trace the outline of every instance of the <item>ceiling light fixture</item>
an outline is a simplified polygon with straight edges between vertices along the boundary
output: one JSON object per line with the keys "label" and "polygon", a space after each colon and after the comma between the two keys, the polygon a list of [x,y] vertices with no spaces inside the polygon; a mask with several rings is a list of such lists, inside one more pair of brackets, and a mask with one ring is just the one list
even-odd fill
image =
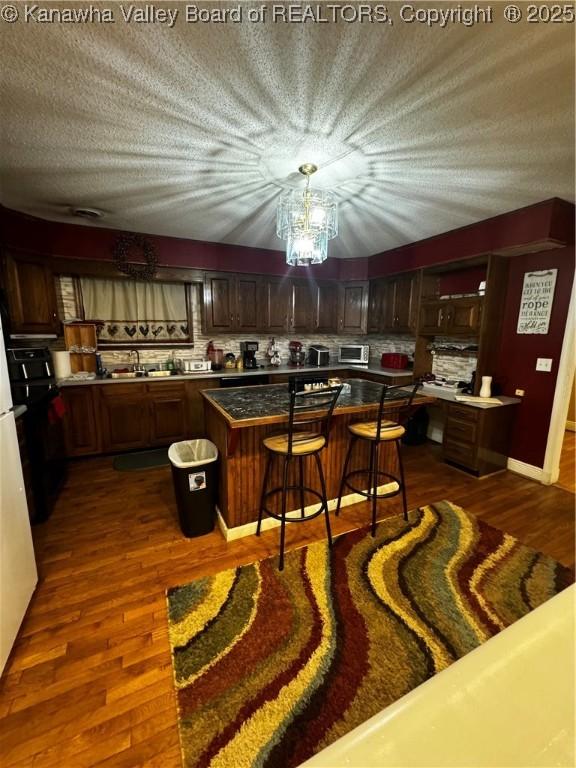
{"label": "ceiling light fixture", "polygon": [[318,170],[316,165],[307,162],[297,169],[306,177],[306,186],[303,194],[296,189],[280,196],[277,212],[277,235],[286,241],[286,263],[293,266],[308,266],[321,263],[326,260],[328,253],[328,241],[338,235],[337,204],[334,194],[328,191],[310,189],[310,176]]}

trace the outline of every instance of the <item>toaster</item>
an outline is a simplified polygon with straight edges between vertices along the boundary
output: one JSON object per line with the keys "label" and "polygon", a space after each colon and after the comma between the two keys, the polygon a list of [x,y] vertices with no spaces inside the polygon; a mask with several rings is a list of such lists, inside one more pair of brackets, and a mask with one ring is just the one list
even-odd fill
{"label": "toaster", "polygon": [[211,372],[211,360],[193,360],[191,361],[185,361],[185,370],[188,372]]}
{"label": "toaster", "polygon": [[328,347],[321,345],[317,345],[309,347],[308,360],[310,366],[325,366],[329,365],[330,356]]}

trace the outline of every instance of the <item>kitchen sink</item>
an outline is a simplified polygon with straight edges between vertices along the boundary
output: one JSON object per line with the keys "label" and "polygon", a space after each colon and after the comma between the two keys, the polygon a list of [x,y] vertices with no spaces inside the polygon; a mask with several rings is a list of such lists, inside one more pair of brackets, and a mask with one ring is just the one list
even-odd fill
{"label": "kitchen sink", "polygon": [[172,375],[172,371],[168,370],[156,370],[152,371],[147,371],[146,375],[149,377],[168,377]]}
{"label": "kitchen sink", "polygon": [[139,372],[133,371],[112,371],[110,375],[112,379],[129,378],[135,378],[140,375]]}

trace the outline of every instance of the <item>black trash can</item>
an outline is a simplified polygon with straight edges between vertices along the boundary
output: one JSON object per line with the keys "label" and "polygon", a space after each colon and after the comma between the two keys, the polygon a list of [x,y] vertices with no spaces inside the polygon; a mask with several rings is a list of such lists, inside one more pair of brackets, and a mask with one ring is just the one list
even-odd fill
{"label": "black trash can", "polygon": [[196,439],[172,444],[169,449],[168,455],[171,463],[175,494],[181,530],[186,537],[196,537],[209,533],[214,529],[218,474],[218,448],[208,439]]}

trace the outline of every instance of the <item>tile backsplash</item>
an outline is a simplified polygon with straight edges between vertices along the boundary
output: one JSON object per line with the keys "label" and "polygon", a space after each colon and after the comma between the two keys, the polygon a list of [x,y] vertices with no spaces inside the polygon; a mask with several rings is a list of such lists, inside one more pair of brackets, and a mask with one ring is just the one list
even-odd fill
{"label": "tile backsplash", "polygon": [[[194,344],[171,348],[166,345],[154,348],[139,348],[141,363],[164,362],[173,355],[184,360],[204,359],[208,343],[211,339],[217,348],[240,355],[240,341],[258,341],[259,345],[258,359],[262,364],[268,362],[265,354],[272,336],[243,334],[221,334],[214,336],[206,335],[202,332],[201,311],[201,286],[194,286],[192,304]],[[412,355],[414,351],[414,338],[410,336],[348,336],[317,334],[303,334],[299,336],[292,335],[274,336],[283,363],[287,363],[289,355],[288,348],[290,340],[299,339],[303,344],[305,349],[314,344],[321,344],[330,348],[330,361],[336,363],[339,345],[350,343],[370,344],[370,363],[379,364],[382,352],[397,352]],[[78,319],[79,312],[74,280],[68,277],[60,277],[57,286],[58,303],[61,319],[67,321]],[[128,350],[105,350],[100,350],[104,365],[108,368],[128,362]],[[53,344],[52,348],[63,348],[63,343],[59,340]]]}
{"label": "tile backsplash", "polygon": [[[194,344],[171,348],[165,345],[154,348],[139,348],[141,363],[165,362],[173,355],[184,360],[204,359],[208,342],[212,340],[216,348],[239,355],[241,341],[259,341],[258,358],[262,365],[267,362],[266,353],[271,336],[239,334],[209,336],[202,333],[201,308],[201,286],[195,286],[193,292],[193,320]],[[314,344],[321,344],[329,347],[331,363],[337,363],[338,346],[348,343],[370,344],[370,364],[378,365],[383,352],[396,352],[410,355],[414,353],[415,340],[412,336],[392,335],[388,336],[372,335],[359,337],[321,334],[304,334],[299,336],[288,335],[274,337],[284,364],[289,360],[288,346],[290,341],[296,338],[302,342],[305,349]],[[469,381],[472,373],[477,367],[477,356],[472,353],[457,353],[435,352],[433,356],[432,371],[436,376],[461,381]],[[61,319],[67,321],[78,319],[80,310],[73,278],[62,276],[56,282],[58,306]],[[109,368],[129,362],[128,349],[117,350],[101,350],[103,364]],[[449,338],[435,337],[435,346],[456,346],[461,348],[478,343],[476,338]],[[50,343],[50,349],[64,349],[64,344],[62,338]]]}
{"label": "tile backsplash", "polygon": [[[472,352],[447,352],[435,351],[433,355],[432,373],[439,378],[454,379],[460,381],[470,381],[472,373],[477,369],[477,355]],[[477,345],[478,339],[473,337],[469,338],[435,337],[434,342],[435,346],[452,346],[457,348],[463,350],[467,347]]]}

